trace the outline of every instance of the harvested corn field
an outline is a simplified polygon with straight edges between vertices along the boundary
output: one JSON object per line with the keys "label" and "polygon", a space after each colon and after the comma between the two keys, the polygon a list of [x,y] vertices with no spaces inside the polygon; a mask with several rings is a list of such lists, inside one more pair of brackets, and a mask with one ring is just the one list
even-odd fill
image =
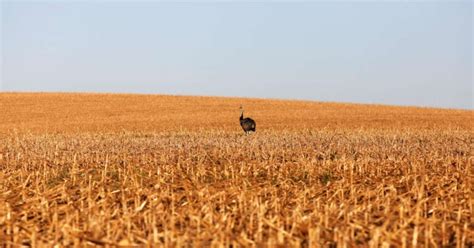
{"label": "harvested corn field", "polygon": [[[407,247],[419,245],[428,246],[472,247],[474,243],[473,145],[474,141],[473,111],[294,101],[231,98],[104,94],[51,94],[1,93],[0,101],[0,246],[55,246],[183,246],[308,247],[349,246],[378,247],[388,245]],[[238,122],[240,104],[257,123],[256,133],[245,135]]]}

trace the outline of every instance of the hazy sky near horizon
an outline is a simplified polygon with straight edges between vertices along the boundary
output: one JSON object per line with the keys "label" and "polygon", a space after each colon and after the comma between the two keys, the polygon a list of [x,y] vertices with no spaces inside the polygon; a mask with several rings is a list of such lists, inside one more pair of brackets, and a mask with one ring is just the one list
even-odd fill
{"label": "hazy sky near horizon", "polygon": [[42,91],[119,92],[162,94],[235,96],[406,105],[428,106],[473,109],[473,3],[469,1],[393,1],[386,2],[366,1],[307,2],[271,1],[250,2],[234,1],[221,2],[211,1],[194,2],[119,1],[61,1],[1,1],[1,72],[0,91]]}

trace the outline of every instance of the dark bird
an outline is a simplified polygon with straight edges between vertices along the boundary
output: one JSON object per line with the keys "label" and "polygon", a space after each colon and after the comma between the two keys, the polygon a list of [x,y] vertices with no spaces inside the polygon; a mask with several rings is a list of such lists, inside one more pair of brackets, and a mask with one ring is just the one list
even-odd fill
{"label": "dark bird", "polygon": [[256,124],[254,120],[248,117],[246,118],[243,117],[243,111],[244,113],[242,106],[240,106],[241,113],[240,118],[240,124],[245,133],[247,134],[251,131],[255,132],[256,130]]}

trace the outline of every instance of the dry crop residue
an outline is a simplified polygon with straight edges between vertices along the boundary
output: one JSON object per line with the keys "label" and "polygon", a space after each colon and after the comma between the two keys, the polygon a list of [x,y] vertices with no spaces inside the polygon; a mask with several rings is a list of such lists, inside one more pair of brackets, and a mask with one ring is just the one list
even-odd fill
{"label": "dry crop residue", "polygon": [[[420,245],[469,247],[474,244],[473,146],[473,111],[255,99],[96,94],[27,94],[1,93],[0,101],[0,166],[0,246],[28,245],[35,246],[71,245],[176,246],[320,246],[341,245],[378,247],[383,245],[406,246]],[[240,103],[244,105],[247,114],[257,121],[257,133],[245,136],[238,123]]]}

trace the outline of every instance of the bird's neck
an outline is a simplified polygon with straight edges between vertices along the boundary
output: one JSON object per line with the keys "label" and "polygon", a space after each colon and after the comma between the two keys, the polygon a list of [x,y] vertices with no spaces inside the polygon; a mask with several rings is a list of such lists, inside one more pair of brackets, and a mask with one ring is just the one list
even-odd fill
{"label": "bird's neck", "polygon": [[243,120],[243,111],[241,111],[240,120]]}

